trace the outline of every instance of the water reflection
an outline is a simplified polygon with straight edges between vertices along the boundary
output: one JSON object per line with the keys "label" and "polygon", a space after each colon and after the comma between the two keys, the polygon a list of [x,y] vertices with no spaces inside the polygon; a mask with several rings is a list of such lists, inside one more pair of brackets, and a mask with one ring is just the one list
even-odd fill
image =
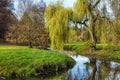
{"label": "water reflection", "polygon": [[79,56],[72,56],[72,58],[76,61],[76,65],[70,70],[66,73],[65,78],[65,80],[120,80],[120,64],[115,62],[108,61],[104,61],[93,59],[95,60],[91,60],[88,58],[83,56],[77,55]]}

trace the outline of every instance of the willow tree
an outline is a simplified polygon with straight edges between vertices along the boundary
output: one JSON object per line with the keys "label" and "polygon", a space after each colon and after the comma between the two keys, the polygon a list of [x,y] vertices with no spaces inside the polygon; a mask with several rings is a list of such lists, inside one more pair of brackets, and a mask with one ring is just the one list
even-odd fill
{"label": "willow tree", "polygon": [[67,38],[68,33],[69,29],[68,27],[69,21],[69,16],[71,12],[72,14],[72,10],[68,10],[63,7],[61,3],[56,3],[58,4],[53,4],[49,5],[45,12],[45,14],[46,26],[49,33],[51,44],[51,48],[54,49],[63,50],[64,43]]}
{"label": "willow tree", "polygon": [[[120,43],[119,41],[120,37],[120,4],[119,6],[120,0],[114,0],[116,1],[112,1],[112,6],[111,4],[112,8],[113,12],[114,10],[115,20],[113,21],[114,31],[115,35],[116,33],[116,39],[115,37],[113,44],[115,41],[116,44]],[[113,34],[113,33],[112,32],[112,34]]]}
{"label": "willow tree", "polygon": [[92,46],[93,49],[96,49],[96,45],[97,41],[96,32],[95,34],[96,23],[98,19],[100,16],[99,15],[99,11],[98,7],[97,7],[101,0],[94,0],[96,1],[92,0],[77,0],[76,4],[75,2],[74,10],[73,21],[76,23],[84,25],[89,32],[90,35],[92,40],[93,45]]}
{"label": "willow tree", "polygon": [[[115,45],[118,44],[119,40],[119,31],[120,33],[119,28],[119,3],[118,5],[119,1],[118,3],[119,0],[114,0],[116,1],[109,1],[111,10],[112,12],[109,17],[109,19],[107,18],[103,18],[99,19],[99,23],[98,21],[99,25],[98,24],[99,29],[95,32],[97,33],[100,32],[100,33],[99,37],[101,42],[107,44],[109,45],[107,46],[111,45]],[[104,7],[102,11],[105,16],[105,13],[107,13],[107,11],[105,7]]]}

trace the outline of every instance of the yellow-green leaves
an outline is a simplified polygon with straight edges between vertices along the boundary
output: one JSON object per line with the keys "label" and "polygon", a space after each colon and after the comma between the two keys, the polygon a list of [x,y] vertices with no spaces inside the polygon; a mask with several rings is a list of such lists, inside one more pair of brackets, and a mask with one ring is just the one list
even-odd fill
{"label": "yellow-green leaves", "polygon": [[55,15],[56,11],[57,11],[63,8],[61,5],[63,4],[58,3],[56,4],[51,4],[46,8],[45,13],[45,19],[48,21],[49,20]]}
{"label": "yellow-green leaves", "polygon": [[69,15],[68,14],[69,10],[68,10],[63,7],[62,6],[60,3],[56,3],[58,4],[50,5],[49,5],[45,12],[46,26],[47,30],[48,30],[51,42],[51,48],[54,49],[63,50],[64,42],[66,40],[68,32],[68,19]]}
{"label": "yellow-green leaves", "polygon": [[77,0],[77,1],[74,6],[74,9],[73,20],[76,20],[74,21],[82,19],[84,16],[86,8],[86,1],[88,0]]}

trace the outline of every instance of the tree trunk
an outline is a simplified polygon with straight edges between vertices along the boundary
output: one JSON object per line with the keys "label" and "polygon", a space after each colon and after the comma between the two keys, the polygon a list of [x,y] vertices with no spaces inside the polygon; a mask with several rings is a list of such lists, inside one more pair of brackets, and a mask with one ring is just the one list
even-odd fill
{"label": "tree trunk", "polygon": [[98,17],[93,15],[95,14],[92,12],[92,8],[90,7],[88,7],[89,13],[90,11],[91,19],[91,27],[90,25],[91,29],[92,30],[89,30],[92,40],[93,45],[91,46],[92,52],[94,50],[95,52],[96,48],[97,38],[95,32],[95,25],[97,18]]}
{"label": "tree trunk", "polygon": [[29,44],[29,48],[33,48],[31,41]]}
{"label": "tree trunk", "polygon": [[92,63],[93,70],[91,74],[88,79],[89,80],[95,80],[95,76],[97,71],[97,68],[96,61]]}
{"label": "tree trunk", "polygon": [[96,50],[96,46],[97,40],[95,32],[95,22],[93,20],[91,25],[92,29],[91,32],[93,33],[91,35],[93,44],[92,48],[95,50]]}

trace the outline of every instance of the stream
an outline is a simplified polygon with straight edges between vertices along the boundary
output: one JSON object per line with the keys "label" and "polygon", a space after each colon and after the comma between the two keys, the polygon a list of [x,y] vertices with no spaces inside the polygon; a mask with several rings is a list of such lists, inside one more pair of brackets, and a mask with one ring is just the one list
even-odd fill
{"label": "stream", "polygon": [[74,59],[76,63],[73,67],[74,68],[70,69],[67,71],[52,77],[44,79],[31,79],[34,80],[120,80],[120,63],[115,62],[106,60],[107,61],[103,60],[99,60],[93,59],[91,60],[90,58],[83,56],[70,54],[69,56],[70,56]]}
{"label": "stream", "polygon": [[120,80],[120,63],[118,63],[111,61],[97,60],[93,59],[95,60],[91,60],[87,57],[82,56],[78,55],[74,55],[72,56],[71,56],[76,62],[75,66],[71,69],[67,71],[64,75],[64,80]]}

